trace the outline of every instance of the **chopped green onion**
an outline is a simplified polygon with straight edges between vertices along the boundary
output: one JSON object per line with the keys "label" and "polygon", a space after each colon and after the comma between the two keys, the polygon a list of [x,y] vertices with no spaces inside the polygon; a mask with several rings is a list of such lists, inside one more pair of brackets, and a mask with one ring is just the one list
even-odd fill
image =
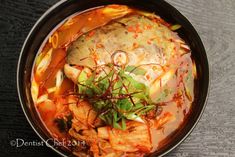
{"label": "chopped green onion", "polygon": [[144,69],[140,67],[132,66],[127,66],[125,69],[126,72],[128,72],[132,73],[136,75],[144,75],[147,71]]}
{"label": "chopped green onion", "polygon": [[[93,106],[95,111],[97,111],[100,119],[104,121],[106,124],[110,125],[115,128],[125,130],[126,128],[126,119],[141,122],[143,123],[144,121],[140,116],[145,114],[149,111],[155,107],[149,98],[148,90],[149,88],[144,84],[136,80],[131,76],[125,73],[125,70],[134,72],[136,67],[121,67],[109,64],[105,68],[107,69],[101,74],[97,74],[95,70],[88,74],[87,70],[83,69],[78,78],[78,96],[80,96],[80,99],[85,99],[90,102]],[[137,69],[139,75],[144,73],[143,69]]]}
{"label": "chopped green onion", "polygon": [[173,31],[177,30],[181,28],[181,25],[177,24],[173,25],[169,28]]}

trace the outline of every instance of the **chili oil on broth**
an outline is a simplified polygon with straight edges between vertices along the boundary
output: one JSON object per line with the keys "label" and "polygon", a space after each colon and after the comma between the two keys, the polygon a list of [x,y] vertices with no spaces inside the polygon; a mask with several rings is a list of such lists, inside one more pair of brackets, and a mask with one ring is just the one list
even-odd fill
{"label": "chili oil on broth", "polygon": [[[192,103],[194,99],[194,79],[196,79],[196,67],[192,60],[189,46],[174,32],[181,26],[169,24],[159,17],[155,15],[119,5],[110,5],[70,17],[50,35],[42,49],[36,57],[34,67],[32,71],[31,92],[35,106],[41,118],[51,135],[58,140],[77,141],[86,141],[85,147],[78,146],[68,147],[75,155],[80,156],[88,154],[95,156],[142,156],[163,147],[160,143],[180,127],[189,112]],[[105,92],[100,94],[97,86]],[[119,94],[115,93],[116,88],[120,89]],[[119,97],[115,100],[110,99],[115,97]],[[89,85],[87,80],[92,81]],[[106,80],[105,83],[99,80]]]}

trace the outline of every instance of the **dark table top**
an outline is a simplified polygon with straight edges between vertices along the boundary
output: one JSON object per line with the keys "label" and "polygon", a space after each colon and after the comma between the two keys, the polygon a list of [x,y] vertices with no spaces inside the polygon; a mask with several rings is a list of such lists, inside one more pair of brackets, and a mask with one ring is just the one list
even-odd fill
{"label": "dark table top", "polygon": [[[210,64],[211,85],[208,103],[204,113],[200,121],[190,136],[177,148],[168,155],[169,157],[178,156],[183,157],[190,156],[235,156],[235,64],[235,0],[230,0],[166,0],[182,12],[195,27],[199,34],[203,42],[206,49]],[[10,141],[18,139],[22,139],[26,142],[31,142],[33,141],[40,142],[40,140],[28,123],[23,113],[17,96],[16,85],[16,72],[17,62],[21,47],[29,31],[38,18],[51,6],[58,0],[0,0],[0,95],[0,156],[16,156],[33,157],[59,156],[46,146],[24,146],[17,148],[10,145]]]}

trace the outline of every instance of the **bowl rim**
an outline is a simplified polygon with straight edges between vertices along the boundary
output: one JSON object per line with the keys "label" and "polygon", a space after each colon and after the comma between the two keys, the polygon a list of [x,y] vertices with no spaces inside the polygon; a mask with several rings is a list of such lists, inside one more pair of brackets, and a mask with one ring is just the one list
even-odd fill
{"label": "bowl rim", "polygon": [[40,22],[53,10],[59,6],[69,0],[59,0],[61,1],[57,2],[47,9],[46,12],[43,13],[30,30],[25,40],[24,41],[23,45],[21,49],[17,65],[17,72],[16,76],[17,88],[18,97],[21,105],[21,107],[27,120],[31,127],[37,135],[46,145],[46,146],[50,148],[61,156],[66,157],[68,157],[67,156],[54,147],[48,144],[47,143],[47,142],[36,129],[29,118],[26,112],[25,105],[23,102],[24,101],[23,98],[22,94],[20,90],[20,72],[21,62],[23,55],[24,50],[27,43],[31,35],[34,31]]}
{"label": "bowl rim", "polygon": [[[24,99],[20,90],[20,74],[22,73],[21,64],[24,51],[25,48],[28,41],[32,34],[38,26],[39,23],[48,15],[55,9],[64,3],[70,1],[68,0],[60,0],[47,9],[40,17],[33,26],[30,30],[24,42],[20,52],[17,65],[16,80],[17,92],[21,107],[26,118],[31,127],[37,135],[46,145],[48,147],[61,156],[66,157],[68,156],[66,155],[59,150],[57,149],[53,146],[48,144],[47,142],[37,130],[29,118],[26,112],[26,104],[24,103]],[[203,114],[207,104],[210,91],[211,82],[210,75],[211,73],[210,66],[206,52],[205,48],[201,39],[197,32],[197,31],[185,16],[173,6],[169,3],[164,0],[160,0],[166,5],[170,7],[178,14],[186,20],[188,25],[192,28],[196,35],[198,39],[199,44],[201,44],[204,52],[205,52],[206,67],[208,71],[208,82],[207,87],[206,96],[204,100],[203,105],[199,114],[196,120],[189,130],[178,142],[158,156],[164,156],[173,150],[181,144],[192,132],[200,120]]]}

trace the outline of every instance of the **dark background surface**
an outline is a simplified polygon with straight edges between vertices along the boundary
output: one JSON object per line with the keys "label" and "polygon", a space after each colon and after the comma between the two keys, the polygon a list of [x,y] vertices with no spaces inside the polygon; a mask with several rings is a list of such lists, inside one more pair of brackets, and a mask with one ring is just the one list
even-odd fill
{"label": "dark background surface", "polygon": [[[235,0],[166,0],[182,12],[195,27],[201,37],[207,52],[211,68],[211,87],[207,106],[203,115],[199,123],[196,127],[191,135],[177,148],[167,156],[172,157],[178,156],[183,157],[190,156],[235,156]],[[22,139],[26,142],[39,142],[41,141],[28,123],[23,113],[17,96],[16,83],[16,70],[18,57],[23,43],[31,28],[39,17],[51,6],[58,0],[0,0],[0,156],[38,157],[57,156],[50,148],[43,146],[24,146],[17,148],[11,145],[11,140]]]}

